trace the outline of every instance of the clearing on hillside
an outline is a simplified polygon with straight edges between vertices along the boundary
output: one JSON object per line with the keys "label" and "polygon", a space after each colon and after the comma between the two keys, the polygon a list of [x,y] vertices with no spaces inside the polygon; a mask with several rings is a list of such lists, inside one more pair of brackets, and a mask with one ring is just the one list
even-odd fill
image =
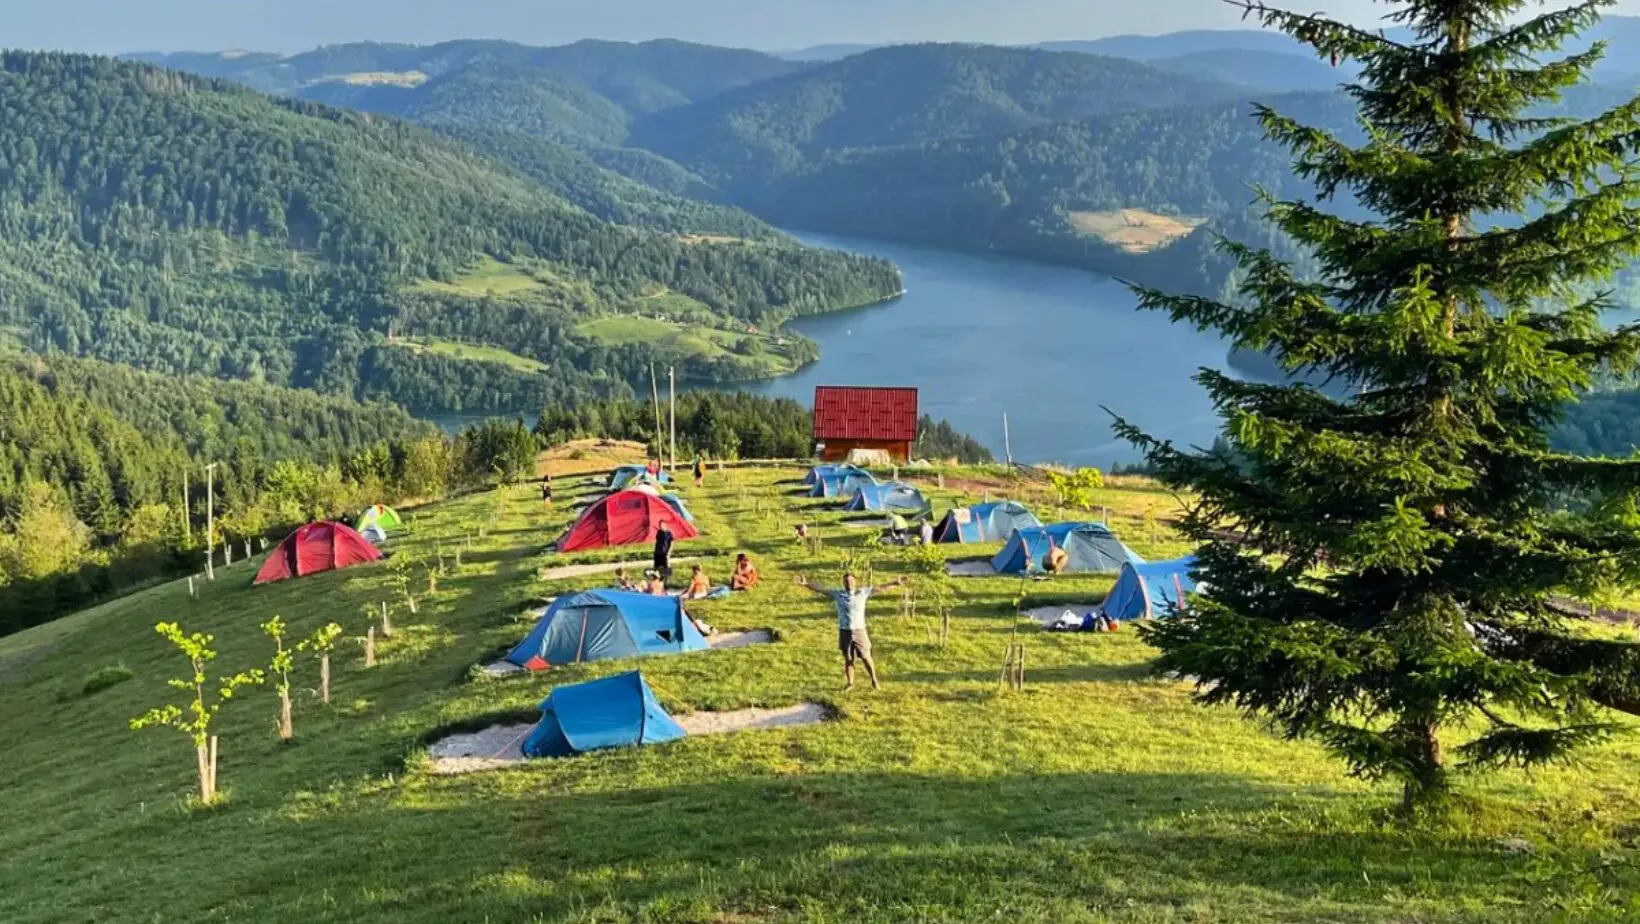
{"label": "clearing on hillside", "polygon": [[466,361],[485,362],[502,365],[520,372],[535,374],[546,372],[549,367],[546,363],[497,347],[431,339],[424,341],[397,339],[390,341],[391,345],[419,353],[423,352],[439,354]]}
{"label": "clearing on hillside", "polygon": [[1165,216],[1142,209],[1120,209],[1105,211],[1074,211],[1067,214],[1073,228],[1080,233],[1094,236],[1129,253],[1139,254],[1154,251],[1190,234],[1206,221],[1201,218]]}
{"label": "clearing on hillside", "polygon": [[426,279],[415,282],[412,289],[430,293],[475,298],[490,296],[501,297],[534,291],[545,287],[542,282],[520,265],[502,262],[486,254],[477,264],[450,282]]}
{"label": "clearing on hillside", "polygon": [[708,362],[733,364],[742,370],[745,378],[768,378],[795,372],[800,364],[794,339],[776,337],[764,332],[732,331],[701,324],[685,324],[646,315],[601,316],[581,323],[575,327],[577,333],[611,346],[642,343]]}

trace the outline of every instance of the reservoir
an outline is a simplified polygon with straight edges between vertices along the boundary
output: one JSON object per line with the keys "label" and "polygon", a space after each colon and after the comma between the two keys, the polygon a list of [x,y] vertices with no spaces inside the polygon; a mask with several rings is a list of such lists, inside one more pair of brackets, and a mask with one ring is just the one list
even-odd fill
{"label": "reservoir", "polygon": [[1219,425],[1204,391],[1192,378],[1202,366],[1225,370],[1227,347],[1218,336],[1172,322],[1162,313],[1137,311],[1135,297],[1118,282],[1094,274],[1006,258],[957,254],[895,243],[798,233],[805,243],[888,258],[903,270],[906,295],[882,305],[793,321],[788,326],[818,342],[822,359],[783,379],[735,386],[811,404],[815,385],[905,385],[920,388],[921,412],[950,422],[1004,456],[1003,414],[1007,413],[1013,457],[1020,461],[1052,461],[1101,467],[1140,459],[1133,447],[1113,435],[1106,407],[1154,435],[1183,444],[1210,445]]}

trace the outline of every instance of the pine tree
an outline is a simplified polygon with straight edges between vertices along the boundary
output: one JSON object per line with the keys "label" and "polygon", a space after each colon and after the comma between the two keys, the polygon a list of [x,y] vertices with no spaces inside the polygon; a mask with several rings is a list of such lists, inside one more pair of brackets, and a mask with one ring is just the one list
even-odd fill
{"label": "pine tree", "polygon": [[[1600,371],[1634,369],[1640,330],[1601,328],[1604,300],[1589,288],[1640,253],[1639,185],[1631,158],[1640,141],[1640,100],[1585,122],[1537,118],[1531,112],[1583,78],[1603,48],[1539,63],[1594,22],[1610,0],[1595,0],[1516,22],[1528,0],[1392,0],[1391,35],[1239,1],[1249,16],[1305,42],[1327,60],[1359,62],[1359,77],[1347,90],[1357,102],[1365,139],[1354,144],[1258,106],[1265,133],[1294,152],[1297,172],[1315,185],[1314,200],[1264,201],[1272,224],[1314,252],[1322,273],[1306,279],[1265,250],[1224,242],[1243,271],[1237,300],[1227,303],[1135,287],[1144,305],[1274,356],[1302,377],[1283,385],[1242,382],[1206,369],[1198,376],[1224,419],[1225,450],[1187,451],[1118,422],[1165,480],[1200,497],[1187,522],[1212,599],[1146,632],[1165,669],[1196,678],[1199,698],[1270,718],[1290,737],[1319,740],[1361,777],[1401,782],[1405,808],[1417,808],[1449,792],[1453,770],[1533,765],[1563,757],[1615,730],[1605,707],[1640,714],[1640,645],[1592,638],[1552,601],[1554,594],[1640,577],[1640,535],[1599,511],[1640,486],[1640,461],[1582,458],[1550,451],[1545,432]],[[1327,209],[1340,196],[1351,196],[1376,217],[1351,221]]]}

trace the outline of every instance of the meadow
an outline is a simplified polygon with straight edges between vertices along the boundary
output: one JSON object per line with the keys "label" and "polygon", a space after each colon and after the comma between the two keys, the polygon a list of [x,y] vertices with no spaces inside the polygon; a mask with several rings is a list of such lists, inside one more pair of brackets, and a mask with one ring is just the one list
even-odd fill
{"label": "meadow", "polygon": [[[884,687],[843,692],[832,609],[794,585],[800,573],[832,585],[845,560],[867,560],[878,578],[915,574],[911,554],[869,546],[833,503],[799,496],[798,467],[713,470],[704,488],[679,486],[704,535],[676,553],[700,556],[720,581],[735,551],[752,554],[764,578],[753,592],[691,606],[719,629],[774,629],[774,644],[483,679],[474,669],[522,638],[542,600],[599,582],[540,580],[541,571],[566,560],[546,549],[596,487],[560,467],[556,505],[546,510],[530,484],[484,491],[411,511],[409,529],[388,545],[398,561],[446,562],[432,593],[416,570],[417,613],[408,612],[387,563],[252,588],[253,561],[226,569],[193,600],[183,582],[166,584],[0,641],[0,921],[605,922],[839,922],[1602,921],[1640,918],[1640,740],[1628,735],[1587,753],[1580,765],[1463,781],[1463,810],[1415,825],[1391,814],[1397,791],[1350,778],[1314,745],[1286,742],[1234,712],[1193,705],[1188,684],[1152,676],[1152,652],[1130,627],[1114,634],[1051,634],[1017,617],[1018,607],[1099,600],[1111,577],[956,579],[949,638],[925,609],[906,615],[892,592],[872,601],[872,633]],[[447,733],[527,717],[554,685],[637,668],[671,713],[821,702],[835,717],[821,725],[704,737],[456,777],[429,774],[426,745]],[[185,666],[152,629],[162,619],[216,635],[215,675],[266,662],[272,648],[257,625],[277,613],[301,635],[334,620],[352,637],[337,650],[333,704],[317,703],[313,662],[301,660],[294,744],[275,739],[276,698],[269,689],[242,691],[220,714],[222,802],[207,809],[192,804],[192,747],[173,730],[129,731],[129,719],[176,694],[164,684]],[[1144,480],[1117,479],[1099,494],[1113,526],[1141,555],[1164,558],[1186,549],[1166,524],[1175,500]],[[984,469],[917,477],[940,511],[954,501],[1018,495],[1046,508],[1042,488]],[[378,665],[365,670],[357,640],[382,600],[394,605],[395,636],[378,644]],[[998,671],[1012,639],[1029,654],[1024,690],[1004,689]],[[122,663],[133,678],[87,695],[87,675]],[[575,560],[645,559],[642,549],[592,552]],[[942,556],[979,558],[997,547],[947,545]],[[818,549],[791,539],[795,522],[815,524]]]}

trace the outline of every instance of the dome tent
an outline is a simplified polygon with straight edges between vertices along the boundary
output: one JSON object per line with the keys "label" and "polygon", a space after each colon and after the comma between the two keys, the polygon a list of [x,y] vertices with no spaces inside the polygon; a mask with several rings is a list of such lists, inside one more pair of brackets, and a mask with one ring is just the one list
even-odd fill
{"label": "dome tent", "polygon": [[645,465],[622,465],[612,471],[607,487],[612,491],[621,491],[636,483],[670,483],[670,476],[663,470],[656,475],[651,475]]}
{"label": "dome tent", "polygon": [[677,541],[697,538],[699,534],[695,526],[662,498],[641,491],[618,491],[597,500],[583,510],[557,546],[563,552],[650,542],[654,540],[659,523],[667,521]]}
{"label": "dome tent", "polygon": [[852,474],[868,474],[863,468],[850,464],[842,464],[826,463],[812,467],[806,475],[803,484],[811,486],[824,477],[836,478]]}
{"label": "dome tent", "polygon": [[1016,529],[1003,549],[992,561],[993,569],[999,573],[1015,574],[1044,571],[1043,561],[1048,551],[1050,540],[1068,553],[1069,559],[1066,571],[1077,573],[1118,573],[1125,564],[1143,564],[1144,560],[1125,546],[1105,525],[1097,523],[1063,523],[1042,527]]}
{"label": "dome tent", "polygon": [[1196,563],[1193,555],[1177,559],[1141,564],[1126,564],[1112,589],[1101,605],[1101,614],[1121,620],[1149,619],[1168,616],[1186,607],[1186,595],[1196,590],[1198,586],[1190,574]]}
{"label": "dome tent", "polygon": [[706,649],[708,643],[685,614],[679,597],[654,595],[609,589],[583,592],[562,597],[548,607],[526,638],[503,659],[531,670],[544,670],[550,666],[641,655],[667,654]]}
{"label": "dome tent", "polygon": [[808,497],[838,497],[849,498],[861,487],[878,484],[877,479],[869,473],[861,470],[851,472],[820,476],[809,489]]}
{"label": "dome tent", "polygon": [[906,483],[895,482],[861,486],[845,506],[846,511],[889,511],[905,513],[920,513],[930,509],[930,504],[918,489]]}
{"label": "dome tent", "polygon": [[522,753],[531,758],[566,757],[595,750],[658,743],[684,737],[687,733],[660,705],[639,672],[634,671],[605,678],[555,688],[541,704],[542,718],[521,744]]}
{"label": "dome tent", "polygon": [[381,504],[377,504],[366,508],[359,514],[354,523],[354,528],[362,533],[370,526],[375,525],[384,533],[404,528],[404,522],[398,513],[391,507]]}
{"label": "dome tent", "polygon": [[254,584],[262,584],[344,568],[381,559],[381,553],[356,531],[344,523],[328,521],[306,524],[285,538],[270,554],[254,579]]}
{"label": "dome tent", "polygon": [[1013,501],[999,501],[951,509],[936,528],[934,541],[942,543],[976,543],[1008,540],[1015,529],[1041,527],[1042,523],[1023,505]]}

